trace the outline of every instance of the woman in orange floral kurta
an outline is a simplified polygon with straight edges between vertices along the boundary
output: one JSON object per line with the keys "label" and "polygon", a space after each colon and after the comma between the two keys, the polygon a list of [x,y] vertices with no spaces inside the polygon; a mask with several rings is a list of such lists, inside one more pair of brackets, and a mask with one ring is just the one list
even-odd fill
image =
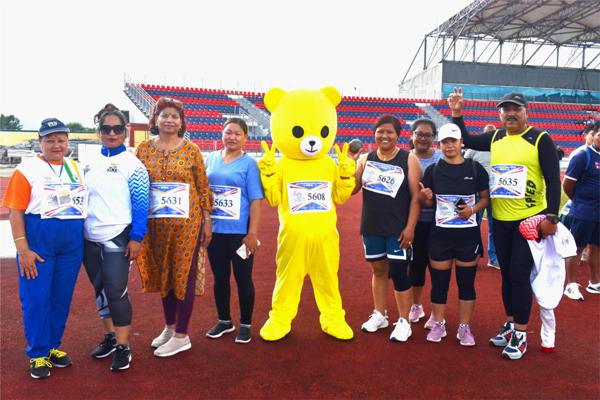
{"label": "woman in orange floral kurta", "polygon": [[[144,292],[161,292],[166,325],[163,332],[151,342],[157,356],[166,357],[191,348],[187,330],[193,306],[194,294],[202,294],[204,287],[205,249],[211,237],[210,214],[212,207],[212,197],[202,156],[197,146],[182,136],[186,129],[182,104],[174,99],[160,98],[150,121],[151,130],[158,134],[158,138],[145,141],[138,146],[137,155],[147,168],[150,177],[151,189],[150,215],[147,234],[143,242],[138,264]],[[183,217],[186,201],[189,196],[188,218]],[[162,183],[172,185],[160,187]]]}

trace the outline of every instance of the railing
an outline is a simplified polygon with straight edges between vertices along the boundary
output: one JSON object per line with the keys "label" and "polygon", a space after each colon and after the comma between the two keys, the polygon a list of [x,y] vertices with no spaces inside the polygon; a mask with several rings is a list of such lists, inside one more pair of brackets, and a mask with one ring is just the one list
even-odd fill
{"label": "railing", "polygon": [[138,107],[146,117],[150,118],[153,110],[156,104],[156,100],[155,100],[138,84],[130,82],[125,82],[124,92]]}

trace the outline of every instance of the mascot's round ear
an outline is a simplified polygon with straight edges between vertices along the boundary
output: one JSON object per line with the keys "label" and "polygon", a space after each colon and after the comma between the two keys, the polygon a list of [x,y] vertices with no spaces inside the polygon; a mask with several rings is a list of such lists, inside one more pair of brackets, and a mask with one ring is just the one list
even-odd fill
{"label": "mascot's round ear", "polygon": [[333,105],[335,108],[341,101],[341,95],[339,91],[334,87],[328,86],[329,87],[325,87],[320,90],[329,100]]}
{"label": "mascot's round ear", "polygon": [[265,94],[264,99],[264,103],[267,109],[271,112],[273,112],[281,99],[285,94],[286,93],[283,89],[277,88],[272,88]]}

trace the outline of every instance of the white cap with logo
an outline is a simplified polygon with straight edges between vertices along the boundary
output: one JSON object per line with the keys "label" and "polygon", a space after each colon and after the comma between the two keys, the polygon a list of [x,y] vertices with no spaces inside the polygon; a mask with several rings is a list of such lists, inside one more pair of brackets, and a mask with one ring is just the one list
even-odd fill
{"label": "white cap with logo", "polygon": [[444,125],[439,129],[438,136],[438,141],[442,142],[441,141],[447,138],[451,138],[459,140],[462,138],[460,128],[456,125],[452,123],[449,123]]}

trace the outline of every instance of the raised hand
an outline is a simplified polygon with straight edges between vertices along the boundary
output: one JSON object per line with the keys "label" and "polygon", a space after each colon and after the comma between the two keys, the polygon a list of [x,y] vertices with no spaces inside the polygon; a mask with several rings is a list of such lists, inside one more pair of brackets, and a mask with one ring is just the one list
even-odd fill
{"label": "raised hand", "polygon": [[457,88],[455,87],[448,97],[448,104],[451,111],[453,117],[461,117],[463,112],[463,93],[461,87]]}
{"label": "raised hand", "polygon": [[348,156],[348,152],[349,144],[345,142],[341,152],[337,143],[334,148],[338,158],[338,168],[339,174],[342,179],[347,179],[353,177],[356,169],[356,163],[354,159]]}
{"label": "raised hand", "polygon": [[274,143],[269,149],[269,145],[264,141],[261,141],[261,146],[263,150],[264,154],[257,162],[258,167],[262,175],[269,177],[276,173],[276,147]]}

